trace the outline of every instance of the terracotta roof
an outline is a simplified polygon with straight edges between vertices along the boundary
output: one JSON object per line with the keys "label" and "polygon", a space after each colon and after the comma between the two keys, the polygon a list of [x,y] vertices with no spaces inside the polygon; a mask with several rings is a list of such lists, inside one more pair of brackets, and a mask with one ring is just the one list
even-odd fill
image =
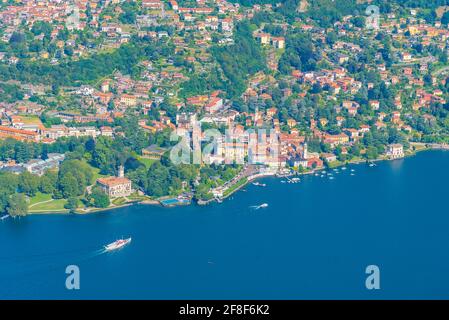
{"label": "terracotta roof", "polygon": [[5,132],[13,134],[18,134],[32,136],[38,136],[38,133],[37,133],[33,131],[24,130],[0,126],[0,130],[1,132]]}
{"label": "terracotta roof", "polygon": [[109,177],[107,178],[101,178],[97,179],[97,182],[103,185],[109,186],[109,187],[118,185],[130,183],[131,182],[130,180],[126,178],[114,177]]}

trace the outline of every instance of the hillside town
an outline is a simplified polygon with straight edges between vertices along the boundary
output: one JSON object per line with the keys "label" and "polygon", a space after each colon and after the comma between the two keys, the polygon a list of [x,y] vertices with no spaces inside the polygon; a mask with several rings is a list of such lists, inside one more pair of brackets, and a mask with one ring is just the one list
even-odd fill
{"label": "hillside town", "polygon": [[[377,1],[381,9],[378,18],[364,14],[369,1],[346,1],[349,5],[320,16],[318,1],[261,1],[248,6],[247,1],[201,0],[168,1],[158,0],[127,1],[3,0],[0,6],[0,178],[16,186],[8,189],[0,203],[0,211],[18,215],[30,212],[87,212],[141,201],[149,203],[175,198],[180,203],[219,201],[249,181],[264,175],[304,174],[352,163],[402,158],[428,147],[446,148],[449,141],[449,28],[449,8],[416,9],[393,2]],[[179,164],[174,162],[185,149],[189,153]]]}

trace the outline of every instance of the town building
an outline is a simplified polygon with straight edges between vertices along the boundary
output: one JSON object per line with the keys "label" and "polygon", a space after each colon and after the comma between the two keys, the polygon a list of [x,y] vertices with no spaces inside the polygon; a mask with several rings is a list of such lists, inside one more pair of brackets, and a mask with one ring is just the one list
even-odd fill
{"label": "town building", "polygon": [[124,176],[123,166],[119,168],[119,174],[117,177],[113,177],[101,178],[97,179],[97,184],[110,198],[125,197],[130,196],[132,192],[132,185],[131,181]]}
{"label": "town building", "polygon": [[389,144],[387,148],[387,156],[392,159],[395,159],[404,157],[403,146],[404,145],[398,144]]}
{"label": "town building", "polygon": [[24,164],[24,168],[29,172],[40,176],[44,174],[47,170],[50,170],[59,168],[60,163],[65,159],[65,155],[63,154],[53,153],[47,155],[47,159],[44,160],[40,159],[34,159],[29,161],[28,163]]}

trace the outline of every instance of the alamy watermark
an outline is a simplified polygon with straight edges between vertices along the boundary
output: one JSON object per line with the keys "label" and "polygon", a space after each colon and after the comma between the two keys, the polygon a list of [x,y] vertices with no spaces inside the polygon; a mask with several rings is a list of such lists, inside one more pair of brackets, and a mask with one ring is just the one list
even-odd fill
{"label": "alamy watermark", "polygon": [[378,6],[374,5],[370,5],[366,8],[365,13],[367,16],[365,26],[369,29],[375,29],[375,30],[379,29],[380,11]]}
{"label": "alamy watermark", "polygon": [[80,288],[80,270],[78,266],[76,265],[70,265],[66,267],[65,272],[68,276],[66,278],[65,285],[67,290],[79,290]]}
{"label": "alamy watermark", "polygon": [[66,26],[68,30],[75,30],[79,29],[80,23],[80,11],[77,5],[75,4],[69,4],[71,5],[67,6],[66,13],[67,16],[66,21]]}
{"label": "alamy watermark", "polygon": [[244,129],[229,128],[223,133],[217,129],[209,129],[202,131],[200,125],[195,125],[192,131],[181,132],[173,131],[170,137],[170,141],[179,142],[170,150],[170,159],[174,165],[183,164],[210,164],[214,163],[227,164],[257,164],[274,165],[279,163],[279,135],[275,129]]}
{"label": "alamy watermark", "polygon": [[365,281],[365,285],[366,289],[371,290],[375,289],[376,290],[380,289],[380,270],[378,266],[376,265],[368,265],[365,270],[365,273],[369,275],[368,276]]}

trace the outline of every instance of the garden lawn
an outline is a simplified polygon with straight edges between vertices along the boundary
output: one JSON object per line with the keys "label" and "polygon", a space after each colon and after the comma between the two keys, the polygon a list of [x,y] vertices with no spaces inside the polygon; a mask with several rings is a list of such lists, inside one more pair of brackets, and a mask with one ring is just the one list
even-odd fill
{"label": "garden lawn", "polygon": [[66,204],[67,200],[65,199],[55,199],[57,200],[53,200],[46,202],[40,203],[36,205],[31,208],[29,208],[29,212],[31,213],[36,212],[50,212],[54,211],[58,212],[62,212],[69,211],[63,207]]}
{"label": "garden lawn", "polygon": [[29,206],[31,207],[36,204],[40,202],[47,201],[51,200],[52,199],[52,195],[50,194],[44,194],[40,192],[37,192],[35,196],[29,198]]}

